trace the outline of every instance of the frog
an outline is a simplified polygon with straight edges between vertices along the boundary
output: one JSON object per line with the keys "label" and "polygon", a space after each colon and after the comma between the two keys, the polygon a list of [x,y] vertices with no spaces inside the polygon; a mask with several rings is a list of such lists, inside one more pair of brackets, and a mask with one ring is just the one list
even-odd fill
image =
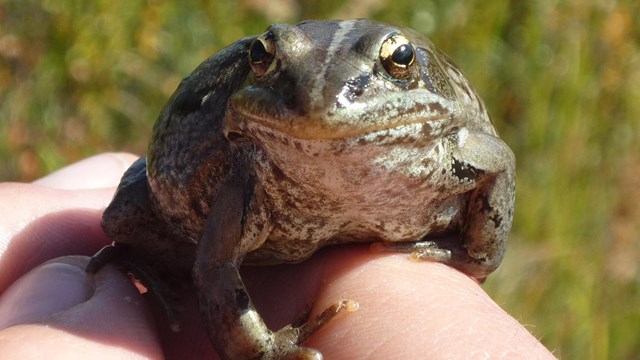
{"label": "frog", "polygon": [[274,331],[268,328],[255,308],[239,272],[240,267],[303,262],[323,247],[344,244],[370,244],[372,251],[409,254],[410,259],[444,263],[482,282],[502,262],[513,218],[515,190],[515,156],[508,146],[498,135],[483,102],[461,70],[425,36],[413,30],[365,19],[345,20],[307,20],[295,25],[273,24],[261,35],[242,38],[208,58],[181,82],[156,120],[146,156],[134,162],[124,175],[102,218],[102,229],[114,241],[91,258],[86,270],[94,273],[107,263],[117,263],[157,295],[176,331],[175,300],[172,294],[172,278],[188,279],[195,289],[204,326],[215,349],[223,359],[322,359],[320,351],[302,345],[309,336],[340,313],[358,308],[354,300],[338,300],[308,323],[289,325]]}

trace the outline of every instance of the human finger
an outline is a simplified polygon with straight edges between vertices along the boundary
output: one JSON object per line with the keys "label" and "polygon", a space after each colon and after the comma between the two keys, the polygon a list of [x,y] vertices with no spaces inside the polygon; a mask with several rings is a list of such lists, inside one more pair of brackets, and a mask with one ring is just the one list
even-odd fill
{"label": "human finger", "polygon": [[141,358],[162,359],[162,351],[155,329],[155,324],[144,301],[129,279],[113,267],[108,266],[95,274],[87,274],[84,270],[88,257],[65,257],[50,261],[28,273],[13,284],[0,298],[0,345],[4,359],[23,359],[26,353],[31,358],[87,358],[98,359]]}
{"label": "human finger", "polygon": [[33,184],[41,185],[59,189],[87,189],[109,187],[114,187],[118,185],[122,173],[136,160],[137,156],[126,153],[105,153],[90,157],[82,160],[58,170],[40,179],[34,181]]}

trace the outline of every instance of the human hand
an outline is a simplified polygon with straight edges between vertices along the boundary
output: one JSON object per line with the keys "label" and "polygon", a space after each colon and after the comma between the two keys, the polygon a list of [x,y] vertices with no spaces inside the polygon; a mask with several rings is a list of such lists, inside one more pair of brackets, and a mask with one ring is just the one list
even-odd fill
{"label": "human hand", "polygon": [[[173,334],[160,312],[140,294],[127,277],[109,264],[93,276],[84,272],[88,257],[110,242],[100,228],[100,214],[110,200],[122,173],[135,158],[129,155],[104,154],[80,162],[30,184],[0,183],[0,340],[2,359],[47,358],[90,358],[94,359],[141,358],[164,358],[201,359],[215,356],[200,322],[193,295],[181,293],[186,310],[178,315],[183,331]],[[374,254],[365,246],[341,246],[323,250],[302,264],[243,269],[243,278],[259,311],[270,326],[276,329],[295,320],[310,303],[314,314],[339,299],[348,298],[360,302],[360,308],[357,312],[341,315],[312,336],[304,345],[320,349],[327,358],[455,358],[554,358],[551,354],[521,325],[494,303],[475,281],[454,269],[438,263],[409,261],[404,254]]]}

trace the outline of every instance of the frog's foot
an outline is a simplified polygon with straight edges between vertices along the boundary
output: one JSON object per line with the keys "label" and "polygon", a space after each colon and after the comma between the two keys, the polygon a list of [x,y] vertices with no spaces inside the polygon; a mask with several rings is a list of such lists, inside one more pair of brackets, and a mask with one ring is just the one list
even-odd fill
{"label": "frog's foot", "polygon": [[[194,272],[200,307],[206,328],[212,342],[223,359],[261,359],[265,360],[286,359],[300,359],[307,360],[322,359],[321,352],[299,345],[319,329],[343,311],[357,311],[358,305],[355,301],[343,300],[334,303],[317,316],[302,325],[289,325],[275,332],[269,330],[254,306],[243,284],[236,267],[232,264],[221,267],[211,267],[203,262],[197,262]],[[201,249],[208,248],[201,245]]]}
{"label": "frog's foot", "polygon": [[298,344],[304,341],[319,329],[339,314],[344,311],[350,312],[357,311],[360,305],[356,301],[350,300],[341,300],[326,308],[325,310],[314,318],[299,326],[290,325],[278,331],[276,335],[290,332],[294,332],[297,336],[295,343]]}
{"label": "frog's foot", "polygon": [[94,255],[91,258],[85,269],[86,272],[93,274],[95,273],[108,263],[112,262],[121,255],[124,250],[123,246],[117,246],[114,244],[108,245],[102,248]]}
{"label": "frog's foot", "polygon": [[291,325],[285,327],[276,332],[274,336],[276,343],[276,347],[284,350],[283,352],[288,354],[284,357],[288,359],[291,352],[291,358],[300,359],[323,359],[321,354],[318,350],[297,346],[303,342],[319,329],[340,313],[344,311],[352,312],[358,310],[359,304],[352,300],[341,300],[326,308],[323,312],[299,327]]}
{"label": "frog's foot", "polygon": [[277,358],[281,356],[285,359],[303,359],[307,360],[322,359],[321,353],[314,349],[298,346],[319,329],[339,314],[345,311],[350,312],[355,311],[360,307],[358,303],[352,300],[340,300],[325,309],[323,312],[307,322],[299,326],[293,325],[289,325],[281,329],[273,334],[274,343],[274,347],[278,353]]}
{"label": "frog's foot", "polygon": [[440,247],[435,241],[420,241],[418,242],[376,242],[371,245],[371,250],[375,252],[393,252],[406,253],[410,254],[410,258],[413,260],[427,260],[445,263],[451,262],[452,254],[451,250]]}
{"label": "frog's foot", "polygon": [[196,258],[193,269],[193,277],[204,325],[213,344],[222,359],[261,359],[265,360],[288,359],[304,359],[309,360],[322,359],[320,351],[300,346],[307,338],[339,313],[357,309],[357,305],[354,301],[344,300],[333,304],[316,317],[304,324],[289,325],[276,332],[271,331],[266,325],[254,305],[238,271],[247,250],[257,248],[266,237],[259,229],[269,229],[268,216],[255,210],[260,208],[257,199],[262,196],[260,192],[256,192],[253,178],[244,167],[226,177],[212,203],[210,212],[204,228],[202,238],[198,241]]}
{"label": "frog's foot", "polygon": [[414,242],[376,242],[371,245],[371,250],[375,252],[396,252],[409,254],[409,259],[417,261],[433,261],[443,263],[449,265],[482,282],[490,271],[487,271],[487,266],[480,260],[472,257],[463,247],[459,238],[454,235],[445,237]]}
{"label": "frog's foot", "polygon": [[119,267],[123,268],[134,280],[138,281],[157,298],[167,317],[171,329],[176,332],[180,331],[180,326],[176,316],[176,312],[181,311],[177,295],[171,289],[168,283],[154,271],[154,267],[147,262],[143,257],[137,255],[129,246],[118,243],[113,243],[115,244],[106,246],[97,252],[90,260],[85,269],[87,273],[95,273],[108,263],[112,263]]}

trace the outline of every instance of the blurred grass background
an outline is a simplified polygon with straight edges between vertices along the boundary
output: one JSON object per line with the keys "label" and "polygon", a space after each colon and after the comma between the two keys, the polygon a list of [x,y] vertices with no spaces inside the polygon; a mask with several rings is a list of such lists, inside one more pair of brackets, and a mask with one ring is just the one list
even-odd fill
{"label": "blurred grass background", "polygon": [[212,53],[242,36],[259,33],[272,22],[296,22],[301,19],[367,17],[413,28],[424,33],[461,65],[485,100],[504,140],[513,148],[518,160],[518,185],[516,217],[509,250],[503,266],[484,285],[495,300],[560,357],[574,359],[640,359],[640,58],[640,2],[606,0],[526,1],[402,0],[302,1],[288,0],[197,1],[123,0],[0,0],[0,180],[29,181],[71,162],[104,151],[128,151],[144,153],[154,119],[181,78]]}

